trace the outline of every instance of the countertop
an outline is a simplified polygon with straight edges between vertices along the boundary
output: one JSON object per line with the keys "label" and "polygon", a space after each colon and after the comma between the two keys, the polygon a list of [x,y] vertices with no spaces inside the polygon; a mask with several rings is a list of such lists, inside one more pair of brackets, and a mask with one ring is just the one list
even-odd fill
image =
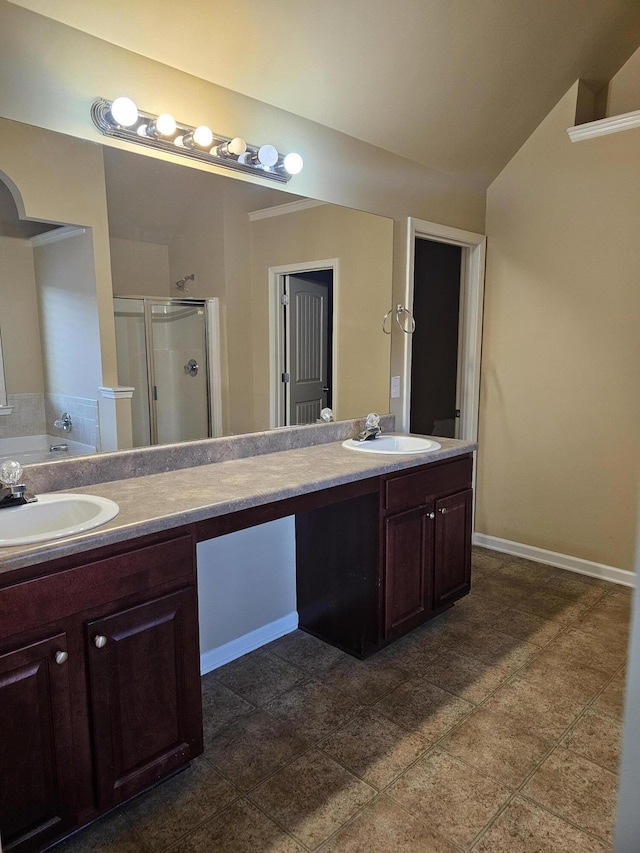
{"label": "countertop", "polygon": [[63,539],[33,545],[0,548],[0,574],[65,556],[304,494],[430,463],[472,452],[478,448],[475,442],[438,438],[442,449],[425,454],[394,455],[359,452],[344,448],[341,442],[326,443],[190,467],[164,473],[158,473],[63,490],[67,492],[99,495],[116,501],[120,508],[119,514],[110,522],[92,531]]}

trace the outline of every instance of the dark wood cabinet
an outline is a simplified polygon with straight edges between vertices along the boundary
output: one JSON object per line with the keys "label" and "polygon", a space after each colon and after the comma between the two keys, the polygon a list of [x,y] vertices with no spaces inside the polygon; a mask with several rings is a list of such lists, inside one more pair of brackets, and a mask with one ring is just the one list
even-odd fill
{"label": "dark wood cabinet", "polygon": [[63,632],[15,649],[0,656],[0,805],[2,836],[5,851],[26,851],[55,838],[72,826],[75,802],[74,757],[71,721],[71,698],[68,671],[67,639]]}
{"label": "dark wood cabinet", "polygon": [[471,559],[472,489],[467,489],[437,501],[435,515],[435,534],[434,609],[439,609],[451,603],[470,591],[471,579]]}
{"label": "dark wood cabinet", "polygon": [[199,740],[199,730],[192,730],[194,719],[190,711],[191,705],[201,700],[187,677],[193,666],[187,655],[194,650],[188,636],[192,625],[197,624],[195,590],[186,589],[88,623],[86,627],[91,702],[99,805],[101,809],[111,807],[125,800],[187,762],[193,757],[193,744]]}
{"label": "dark wood cabinet", "polygon": [[[188,534],[101,558],[76,566],[66,561],[43,577],[31,577],[0,590],[0,774],[0,832],[5,853],[37,850],[167,776],[202,752],[202,731],[194,541]],[[7,629],[19,622],[24,632],[12,638]]]}
{"label": "dark wood cabinet", "polygon": [[384,526],[385,555],[384,568],[384,639],[390,640],[411,630],[431,615],[433,592],[433,544],[434,540],[433,509],[425,506],[385,518]]}
{"label": "dark wood cabinet", "polygon": [[472,514],[472,458],[470,454],[380,477],[372,494],[296,515],[296,530],[298,609],[301,628],[359,657],[365,657],[448,607],[470,589]]}

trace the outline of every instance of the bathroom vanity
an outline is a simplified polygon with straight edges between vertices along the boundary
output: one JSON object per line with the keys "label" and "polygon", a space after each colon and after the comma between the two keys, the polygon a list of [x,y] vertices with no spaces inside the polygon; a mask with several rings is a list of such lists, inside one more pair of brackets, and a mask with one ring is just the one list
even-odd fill
{"label": "bathroom vanity", "polygon": [[285,516],[296,516],[297,591],[300,627],[363,658],[447,607],[470,589],[472,443],[444,441],[442,450],[428,457],[364,457],[331,443],[98,484],[80,489],[118,501],[121,515],[101,529],[48,545],[0,550],[0,822],[4,851],[37,851],[183,767],[203,750],[199,665],[195,543]]}

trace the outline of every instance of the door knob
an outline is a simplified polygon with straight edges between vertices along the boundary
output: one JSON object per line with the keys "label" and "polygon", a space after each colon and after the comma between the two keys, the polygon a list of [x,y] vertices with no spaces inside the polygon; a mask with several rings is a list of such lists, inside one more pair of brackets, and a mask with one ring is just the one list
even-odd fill
{"label": "door knob", "polygon": [[446,507],[442,507],[444,508],[440,508],[439,511],[442,514],[446,514],[447,510],[446,511]]}
{"label": "door knob", "polygon": [[107,637],[103,635],[97,635],[94,639],[94,643],[97,648],[102,648],[106,645],[107,641]]}
{"label": "door knob", "polygon": [[426,514],[429,519],[434,519],[435,517],[435,513],[436,512],[432,511]]}
{"label": "door knob", "polygon": [[55,653],[55,662],[60,665],[65,663],[68,659],[68,652],[60,650]]}

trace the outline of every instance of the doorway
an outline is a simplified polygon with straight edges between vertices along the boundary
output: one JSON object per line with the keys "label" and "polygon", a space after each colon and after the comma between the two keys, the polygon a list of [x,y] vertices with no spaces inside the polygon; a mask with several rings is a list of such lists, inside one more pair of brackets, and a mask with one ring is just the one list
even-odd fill
{"label": "doorway", "polygon": [[455,438],[459,435],[460,406],[458,396],[460,384],[458,380],[460,357],[459,348],[460,303],[462,250],[460,246],[418,238],[415,242],[413,315],[415,320],[415,330],[411,339],[411,353],[412,363],[411,388],[410,431],[415,433]]}
{"label": "doorway", "polygon": [[[415,280],[416,252],[428,254],[430,242],[453,248],[448,260],[452,284],[451,291],[455,290],[457,255],[459,250],[457,329],[457,342],[449,341],[449,361],[453,361],[452,351],[456,353],[454,428],[455,437],[476,442],[478,434],[480,368],[486,237],[483,235],[409,217],[408,226],[406,297],[405,303],[412,311],[416,309]],[[412,335],[404,335],[403,352],[404,373],[402,387],[400,425],[405,432],[412,428],[413,354]],[[449,400],[454,380],[448,379]],[[448,328],[455,330],[456,321],[452,318]],[[435,420],[451,420],[451,416],[431,418]],[[449,305],[448,314],[455,315],[454,309]],[[420,367],[415,368],[417,384]],[[433,322],[438,325],[440,321],[437,314]]]}
{"label": "doorway", "polygon": [[326,407],[332,408],[335,397],[335,363],[334,308],[337,283],[337,261],[333,259],[270,269],[271,307],[271,408],[270,427],[310,424],[318,421],[321,410]]}

